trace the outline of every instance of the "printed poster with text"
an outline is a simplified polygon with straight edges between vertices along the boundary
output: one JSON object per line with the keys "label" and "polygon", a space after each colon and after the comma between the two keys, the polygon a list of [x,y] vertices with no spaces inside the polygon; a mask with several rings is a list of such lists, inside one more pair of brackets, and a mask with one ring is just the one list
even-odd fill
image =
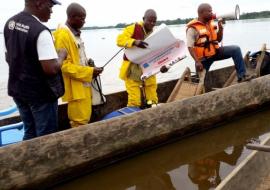
{"label": "printed poster with text", "polygon": [[142,78],[147,78],[151,76],[160,72],[160,68],[164,65],[170,67],[176,63],[177,63],[186,57],[185,52],[185,45],[184,41],[175,38],[166,25],[162,24],[150,35],[143,41],[148,43],[148,47],[144,49],[136,47],[125,49],[125,54],[130,61],[136,64],[139,64],[142,69],[143,73]]}

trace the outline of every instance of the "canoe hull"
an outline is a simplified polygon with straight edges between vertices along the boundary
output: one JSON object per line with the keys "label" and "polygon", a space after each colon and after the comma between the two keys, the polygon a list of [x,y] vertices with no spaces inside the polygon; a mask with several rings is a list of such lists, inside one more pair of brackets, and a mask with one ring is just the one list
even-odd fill
{"label": "canoe hull", "polygon": [[[247,111],[266,104],[270,102],[270,76],[265,76],[254,80],[186,99],[161,105],[160,106],[110,120],[97,122],[77,128],[64,131],[0,148],[0,162],[2,166],[0,170],[0,183],[1,189],[9,189],[24,188],[33,189],[41,187],[49,187],[57,183],[76,177],[85,173],[141,152],[183,137],[194,134],[213,127],[218,123]],[[118,109],[118,105],[110,105],[110,111]],[[170,94],[164,94],[164,99]]]}

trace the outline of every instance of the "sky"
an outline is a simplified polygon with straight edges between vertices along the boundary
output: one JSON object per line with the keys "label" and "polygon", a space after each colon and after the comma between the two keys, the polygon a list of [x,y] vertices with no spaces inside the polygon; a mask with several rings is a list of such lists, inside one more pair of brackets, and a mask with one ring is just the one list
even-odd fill
{"label": "sky", "polygon": [[[171,20],[179,18],[183,19],[197,16],[197,8],[200,3],[208,3],[213,7],[213,12],[218,14],[227,13],[233,11],[236,4],[240,6],[241,13],[261,11],[266,10],[270,10],[270,0],[194,0],[135,0],[133,1],[125,0],[58,0],[63,3],[61,6],[57,5],[53,7],[53,12],[49,21],[46,25],[53,29],[60,23],[64,23],[66,19],[66,8],[70,3],[75,2],[79,3],[86,9],[87,13],[86,23],[85,26],[106,26],[115,25],[119,23],[133,23],[141,20],[145,11],[150,8],[156,10],[157,14],[158,20],[164,20],[168,19]],[[24,0],[12,0],[4,1],[2,0],[0,10],[0,28],[2,32],[6,20],[10,17],[24,9]]]}

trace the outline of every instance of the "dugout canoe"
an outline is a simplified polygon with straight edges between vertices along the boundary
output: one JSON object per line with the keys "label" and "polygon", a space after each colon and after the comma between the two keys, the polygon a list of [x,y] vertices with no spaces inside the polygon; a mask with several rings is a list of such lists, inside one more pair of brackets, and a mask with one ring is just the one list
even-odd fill
{"label": "dugout canoe", "polygon": [[[48,188],[57,183],[76,177],[85,173],[158,146],[176,139],[181,139],[188,135],[192,135],[217,126],[216,124],[229,120],[242,114],[257,109],[259,107],[268,105],[270,101],[270,76],[263,76],[248,82],[241,83],[189,98],[165,104],[128,115],[103,121],[96,122],[74,129],[63,130],[57,133],[26,141],[14,144],[0,148],[0,185],[1,189],[16,189],[20,188],[29,189],[33,189]],[[126,95],[125,91],[107,96],[107,104],[100,107],[95,107],[97,115],[94,119],[98,120],[100,116],[125,106]],[[206,87],[213,87],[218,88],[223,86],[225,81],[233,71],[233,67],[228,67],[211,72],[207,75],[206,82]],[[177,81],[173,80],[159,85],[160,102],[165,102],[169,96]],[[60,105],[59,109],[60,123],[64,126],[67,121],[66,116],[66,105]],[[11,122],[15,118],[9,118],[1,122]]]}

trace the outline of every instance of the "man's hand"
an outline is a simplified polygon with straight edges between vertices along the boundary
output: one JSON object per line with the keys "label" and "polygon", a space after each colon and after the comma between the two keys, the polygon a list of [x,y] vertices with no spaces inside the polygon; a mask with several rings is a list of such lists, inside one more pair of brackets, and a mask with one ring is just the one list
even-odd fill
{"label": "man's hand", "polygon": [[203,64],[199,61],[195,63],[195,68],[196,66],[197,71],[202,71],[203,69]]}
{"label": "man's hand", "polygon": [[163,73],[165,73],[170,69],[164,65],[160,68],[160,72]]}
{"label": "man's hand", "polygon": [[67,53],[66,49],[59,49],[58,52],[58,56],[61,60],[65,60],[67,57]]}
{"label": "man's hand", "polygon": [[221,19],[218,20],[218,24],[219,30],[222,30],[223,28],[223,24],[225,24],[225,20],[221,18]]}
{"label": "man's hand", "polygon": [[92,67],[96,66],[95,65],[94,60],[90,58],[88,60],[88,65]]}
{"label": "man's hand", "polygon": [[63,48],[62,48],[57,51],[58,57],[57,62],[60,68],[61,68],[62,65],[64,60],[67,58],[68,54],[67,50]]}
{"label": "man's hand", "polygon": [[135,40],[134,43],[134,45],[140,48],[144,48],[143,49],[147,48],[148,45],[149,44],[141,40]]}
{"label": "man's hand", "polygon": [[93,76],[93,78],[97,77],[99,74],[103,72],[103,67],[94,67]]}

